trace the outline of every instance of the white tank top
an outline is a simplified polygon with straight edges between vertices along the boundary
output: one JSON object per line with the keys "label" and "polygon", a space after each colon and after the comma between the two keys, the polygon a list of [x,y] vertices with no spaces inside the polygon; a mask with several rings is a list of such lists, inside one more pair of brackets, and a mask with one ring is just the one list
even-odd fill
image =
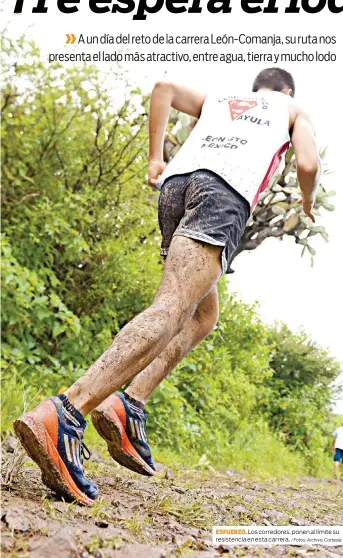
{"label": "white tank top", "polygon": [[252,93],[246,96],[231,96],[219,97],[208,95],[205,100],[199,120],[186,141],[166,168],[158,182],[159,188],[169,176],[188,173],[201,169],[206,169],[214,172],[220,176],[247,200],[253,210],[261,193],[266,187],[279,166],[283,155],[287,151],[290,142],[289,129],[289,112],[287,99],[284,94],[276,92],[264,92],[262,93]]}

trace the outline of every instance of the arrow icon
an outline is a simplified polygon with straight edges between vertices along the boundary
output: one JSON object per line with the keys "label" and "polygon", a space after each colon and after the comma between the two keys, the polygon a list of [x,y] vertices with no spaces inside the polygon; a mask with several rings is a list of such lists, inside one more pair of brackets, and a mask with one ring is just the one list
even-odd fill
{"label": "arrow icon", "polygon": [[74,44],[76,40],[76,36],[73,34],[66,34],[67,40],[66,39],[66,44]]}

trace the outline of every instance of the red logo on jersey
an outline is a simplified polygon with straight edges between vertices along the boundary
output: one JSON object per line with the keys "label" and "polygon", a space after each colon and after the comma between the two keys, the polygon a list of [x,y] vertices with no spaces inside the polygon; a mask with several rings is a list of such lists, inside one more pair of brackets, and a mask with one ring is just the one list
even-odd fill
{"label": "red logo on jersey", "polygon": [[258,103],[256,101],[242,100],[236,99],[238,100],[233,100],[229,101],[229,104],[231,115],[232,120],[234,120],[250,109],[255,107]]}

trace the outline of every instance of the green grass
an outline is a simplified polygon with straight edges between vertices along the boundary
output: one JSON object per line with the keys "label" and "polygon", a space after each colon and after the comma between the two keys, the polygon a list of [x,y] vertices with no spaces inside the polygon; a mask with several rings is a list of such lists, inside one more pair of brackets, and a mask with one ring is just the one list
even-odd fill
{"label": "green grass", "polygon": [[12,424],[15,419],[35,405],[39,404],[41,400],[41,395],[37,389],[34,389],[22,382],[20,382],[16,376],[15,371],[13,374],[9,373],[4,370],[1,379],[1,430],[2,436],[13,432]]}
{"label": "green grass", "polygon": [[290,478],[295,478],[306,475],[306,464],[304,458],[299,454],[293,452],[286,446],[272,433],[263,425],[256,424],[255,426],[250,426],[248,432],[237,433],[232,442],[223,453],[223,457],[214,464],[218,469],[231,468],[247,477],[258,477],[262,480],[269,480],[286,476]]}
{"label": "green grass", "polygon": [[146,541],[145,529],[149,524],[149,519],[147,515],[141,515],[140,510],[137,510],[130,519],[126,519],[124,522],[125,527],[129,530],[136,539],[142,542]]}
{"label": "green grass", "polygon": [[178,521],[194,527],[206,527],[214,521],[203,499],[200,498],[196,500],[193,499],[180,501],[175,495],[161,491],[153,502],[147,502],[145,505],[145,510],[147,511],[148,515],[157,512],[174,517]]}
{"label": "green grass", "polygon": [[181,454],[166,450],[160,447],[156,449],[153,446],[153,453],[156,460],[169,467],[176,478],[181,468],[199,469],[198,472],[216,470],[220,472],[224,472],[230,469],[249,478],[257,478],[261,480],[277,480],[284,477],[295,479],[308,475],[305,459],[299,454],[291,451],[271,433],[257,431],[253,432],[247,441],[238,436],[229,444],[224,444],[219,457],[212,458],[210,453],[201,456],[189,453]]}

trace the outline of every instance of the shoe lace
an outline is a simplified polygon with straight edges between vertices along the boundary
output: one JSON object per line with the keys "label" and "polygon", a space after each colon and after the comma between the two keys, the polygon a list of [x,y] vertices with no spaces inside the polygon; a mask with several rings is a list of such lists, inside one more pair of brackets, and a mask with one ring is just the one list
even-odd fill
{"label": "shoe lace", "polygon": [[84,459],[89,460],[91,456],[91,452],[90,451],[84,442],[82,440],[81,445],[81,454]]}
{"label": "shoe lace", "polygon": [[[80,441],[80,451],[81,455],[85,460],[89,460],[91,456],[91,452],[82,439]],[[73,414],[74,410],[74,406],[71,404],[67,397],[63,395],[63,399],[62,397],[63,404],[66,409]]]}

